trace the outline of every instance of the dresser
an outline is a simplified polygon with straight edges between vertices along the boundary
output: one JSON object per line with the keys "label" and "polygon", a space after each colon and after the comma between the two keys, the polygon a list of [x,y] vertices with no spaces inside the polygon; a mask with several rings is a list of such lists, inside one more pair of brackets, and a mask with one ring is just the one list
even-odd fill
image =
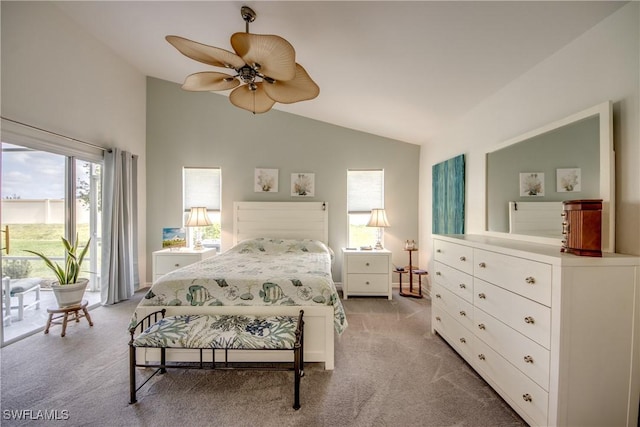
{"label": "dresser", "polygon": [[185,249],[174,250],[168,249],[159,250],[152,253],[152,275],[154,283],[163,275],[177,269],[185,266],[205,259],[214,256],[217,252],[215,248],[201,250]]}
{"label": "dresser", "polygon": [[582,257],[561,252],[559,247],[477,235],[434,236],[432,304],[432,331],[443,337],[528,424],[546,426],[637,426],[640,397],[640,357],[638,344],[640,321],[640,258],[633,256],[604,253],[602,258]]}
{"label": "dresser", "polygon": [[387,250],[356,250],[344,248],[342,250],[343,257],[342,278],[343,299],[348,299],[348,296],[386,296],[390,301],[392,298],[392,290],[391,283],[392,271],[391,252]]}

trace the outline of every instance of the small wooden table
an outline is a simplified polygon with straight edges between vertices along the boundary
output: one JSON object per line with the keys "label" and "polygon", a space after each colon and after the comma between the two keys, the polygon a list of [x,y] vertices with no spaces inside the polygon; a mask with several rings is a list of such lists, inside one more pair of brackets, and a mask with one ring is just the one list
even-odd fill
{"label": "small wooden table", "polygon": [[65,337],[67,324],[69,320],[74,320],[78,323],[83,316],[88,320],[90,326],[94,326],[87,308],[88,304],[88,300],[82,300],[81,303],[75,305],[64,307],[51,307],[46,309],[49,315],[46,327],[44,331],[45,335],[49,333],[50,326],[53,324],[61,324],[62,328],[61,337]]}
{"label": "small wooden table", "polygon": [[[421,279],[422,275],[429,274],[424,270],[420,270],[418,266],[414,266],[412,263],[412,252],[418,249],[404,249],[409,252],[409,265],[404,267],[404,269],[395,271],[399,274],[399,295],[406,297],[419,298],[423,298],[422,292]],[[402,275],[407,272],[409,276],[409,291],[407,292],[404,291],[402,285]],[[413,278],[414,274],[418,276],[419,282],[417,292],[414,289]]]}

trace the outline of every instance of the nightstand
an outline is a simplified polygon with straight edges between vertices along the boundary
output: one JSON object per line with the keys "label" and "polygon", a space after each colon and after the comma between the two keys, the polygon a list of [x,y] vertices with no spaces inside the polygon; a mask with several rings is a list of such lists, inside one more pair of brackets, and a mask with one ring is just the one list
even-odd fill
{"label": "nightstand", "polygon": [[163,275],[177,269],[211,257],[216,255],[217,252],[215,248],[201,250],[183,249],[176,250],[166,249],[154,251],[152,255],[152,275],[154,283]]}
{"label": "nightstand", "polygon": [[342,277],[343,298],[346,300],[350,296],[386,296],[390,301],[392,298],[392,288],[391,284],[392,272],[391,252],[387,250],[358,250],[343,248],[342,251],[343,256]]}

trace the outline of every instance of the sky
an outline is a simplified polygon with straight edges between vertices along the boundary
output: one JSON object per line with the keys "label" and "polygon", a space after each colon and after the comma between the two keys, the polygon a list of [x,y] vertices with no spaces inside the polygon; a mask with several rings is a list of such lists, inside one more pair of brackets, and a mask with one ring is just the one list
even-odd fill
{"label": "sky", "polygon": [[[2,143],[3,150],[2,155],[2,183],[1,187],[2,199],[15,196],[21,199],[64,199],[65,156],[39,151],[5,151],[14,148],[22,147],[6,143]],[[78,173],[83,173],[83,168],[78,168]]]}

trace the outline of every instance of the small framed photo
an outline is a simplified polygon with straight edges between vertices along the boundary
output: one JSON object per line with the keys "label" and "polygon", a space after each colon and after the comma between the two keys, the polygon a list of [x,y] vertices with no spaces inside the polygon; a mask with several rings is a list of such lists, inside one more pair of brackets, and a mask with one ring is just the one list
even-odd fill
{"label": "small framed photo", "polygon": [[544,186],[544,173],[540,172],[535,172],[531,173],[519,173],[520,187],[520,197],[540,197],[544,196],[545,189]]}
{"label": "small framed photo", "polygon": [[186,232],[184,228],[163,228],[162,237],[162,245],[163,249],[172,248],[170,249],[187,247]]}
{"label": "small framed photo", "polygon": [[561,168],[556,170],[556,178],[557,192],[577,192],[581,191],[581,168]]}
{"label": "small framed photo", "polygon": [[300,197],[313,197],[315,193],[315,173],[291,173],[291,196]]}
{"label": "small framed photo", "polygon": [[273,169],[255,168],[254,175],[254,192],[278,192],[278,169]]}

